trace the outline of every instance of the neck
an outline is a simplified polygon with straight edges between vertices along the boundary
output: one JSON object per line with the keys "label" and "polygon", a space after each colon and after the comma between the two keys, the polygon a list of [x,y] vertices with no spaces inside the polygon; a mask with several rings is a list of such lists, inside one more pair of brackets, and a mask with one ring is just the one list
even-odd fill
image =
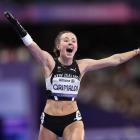
{"label": "neck", "polygon": [[59,57],[58,59],[61,64],[66,65],[71,65],[73,61],[73,59],[69,58],[65,58]]}

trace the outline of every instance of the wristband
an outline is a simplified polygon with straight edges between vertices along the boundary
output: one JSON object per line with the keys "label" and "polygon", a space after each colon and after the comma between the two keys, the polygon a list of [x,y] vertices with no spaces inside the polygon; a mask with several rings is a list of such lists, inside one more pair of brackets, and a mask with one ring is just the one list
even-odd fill
{"label": "wristband", "polygon": [[33,42],[33,40],[29,34],[27,34],[27,35],[21,38],[25,46],[28,46],[32,44]]}

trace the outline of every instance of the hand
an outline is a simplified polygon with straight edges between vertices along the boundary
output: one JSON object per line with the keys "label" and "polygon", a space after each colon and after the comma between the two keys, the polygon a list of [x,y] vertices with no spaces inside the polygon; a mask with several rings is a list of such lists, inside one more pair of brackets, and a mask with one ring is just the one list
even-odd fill
{"label": "hand", "polygon": [[19,22],[9,11],[5,11],[4,14],[5,18],[9,21],[17,32],[20,36],[21,37],[25,37],[27,35],[27,31],[23,28]]}
{"label": "hand", "polygon": [[139,48],[135,50],[136,55],[140,54],[140,48]]}
{"label": "hand", "polygon": [[140,48],[138,48],[138,54],[140,54]]}
{"label": "hand", "polygon": [[19,22],[9,11],[5,11],[4,14],[4,15],[6,18],[11,24],[16,31],[20,36],[22,40],[25,45],[26,46],[30,46],[33,42],[32,38],[31,37],[27,32],[22,26]]}
{"label": "hand", "polygon": [[10,20],[8,21],[14,24],[16,21],[17,23],[17,21],[9,11],[5,11],[4,14],[4,16],[8,19],[6,20]]}

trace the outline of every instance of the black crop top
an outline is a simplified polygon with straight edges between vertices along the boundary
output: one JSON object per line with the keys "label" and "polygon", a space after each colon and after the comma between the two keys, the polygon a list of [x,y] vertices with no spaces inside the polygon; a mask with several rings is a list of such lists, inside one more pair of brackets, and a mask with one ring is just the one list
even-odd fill
{"label": "black crop top", "polygon": [[46,79],[46,83],[47,95],[48,99],[61,100],[75,100],[79,91],[80,85],[80,73],[78,65],[76,61],[74,60],[72,64],[68,66],[62,65],[57,58],[56,60],[55,58],[55,66],[50,76]]}

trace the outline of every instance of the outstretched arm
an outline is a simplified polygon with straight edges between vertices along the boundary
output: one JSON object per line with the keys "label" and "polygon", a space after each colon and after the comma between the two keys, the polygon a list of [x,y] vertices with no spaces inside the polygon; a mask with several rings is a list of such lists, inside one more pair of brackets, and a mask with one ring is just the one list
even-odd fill
{"label": "outstretched arm", "polygon": [[84,70],[84,73],[88,71],[99,69],[111,66],[115,66],[123,63],[127,61],[137,55],[140,54],[140,48],[136,49],[132,51],[130,51],[123,53],[115,54],[109,57],[103,59],[97,60],[91,59],[87,59],[79,60],[79,66],[81,66],[82,70],[83,72]]}
{"label": "outstretched arm", "polygon": [[18,34],[26,47],[28,48],[33,55],[41,64],[45,66],[49,66],[50,63],[54,61],[52,57],[48,52],[44,51],[36,44],[28,33],[22,26],[19,22],[10,12],[6,11],[5,13],[4,11],[4,14],[6,18],[11,24]]}

